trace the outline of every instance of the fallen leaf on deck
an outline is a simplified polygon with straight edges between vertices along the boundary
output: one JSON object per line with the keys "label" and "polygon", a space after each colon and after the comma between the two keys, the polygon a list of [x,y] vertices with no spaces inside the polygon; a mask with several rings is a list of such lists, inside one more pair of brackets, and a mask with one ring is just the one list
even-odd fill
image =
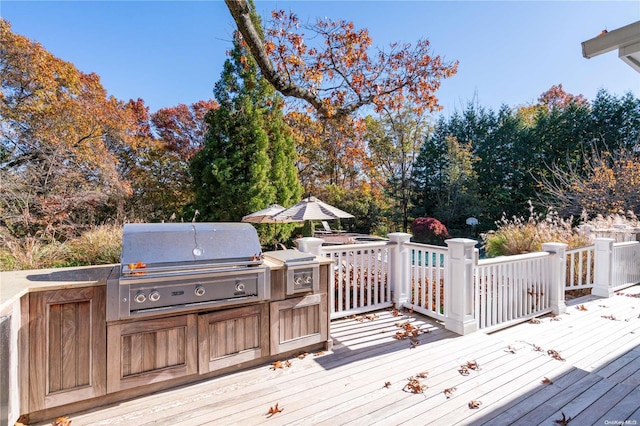
{"label": "fallen leaf on deck", "polygon": [[419,378],[427,378],[428,374],[428,371],[422,371],[424,372],[417,373],[416,377],[417,376]]}
{"label": "fallen leaf on deck", "polygon": [[319,351],[315,353],[314,352],[314,356],[320,356],[324,355],[324,351]]}
{"label": "fallen leaf on deck", "polygon": [[409,380],[407,384],[403,387],[403,390],[406,391],[408,390],[413,393],[423,393],[426,388],[427,390],[428,386],[421,383],[418,378],[412,376],[407,380]]}
{"label": "fallen leaf on deck", "polygon": [[288,360],[286,361],[285,362],[285,366],[287,367],[291,367],[292,363]]}
{"label": "fallen leaf on deck", "polygon": [[508,352],[514,354],[516,353],[516,348],[510,345],[505,349],[505,352]]}
{"label": "fallen leaf on deck", "polygon": [[583,311],[587,311],[588,309],[582,304],[583,305],[578,305],[577,308],[578,310]]}
{"label": "fallen leaf on deck", "polygon": [[296,357],[299,359],[303,359],[309,354],[306,352],[304,352],[300,354]]}
{"label": "fallen leaf on deck", "polygon": [[450,398],[451,396],[457,389],[456,387],[451,387],[453,388],[448,388],[444,389],[443,393],[444,393],[447,398]]}
{"label": "fallen leaf on deck", "polygon": [[278,369],[282,369],[284,368],[284,364],[280,361],[276,361],[272,363],[272,365],[271,369],[275,370]]}
{"label": "fallen leaf on deck", "polygon": [[68,417],[58,417],[52,422],[52,426],[70,426],[71,424],[71,419],[70,421]]}
{"label": "fallen leaf on deck", "polygon": [[541,347],[534,344],[533,346],[533,350],[538,352],[542,352],[544,351]]}
{"label": "fallen leaf on deck", "polygon": [[392,316],[396,317],[401,315],[398,311],[397,309],[393,308],[392,311]]}
{"label": "fallen leaf on deck", "polygon": [[562,419],[554,420],[554,423],[561,425],[566,425],[572,420],[572,416],[567,418],[563,411],[562,414]]}
{"label": "fallen leaf on deck", "polygon": [[283,411],[283,408],[278,407],[278,403],[276,403],[276,405],[272,407],[269,408],[267,415],[270,417],[274,415]]}
{"label": "fallen leaf on deck", "polygon": [[461,375],[466,376],[470,374],[469,370],[465,365],[461,365],[459,370],[458,370]]}
{"label": "fallen leaf on deck", "polygon": [[611,315],[607,315],[605,316],[601,316],[602,318],[616,321],[617,319],[616,320],[615,316]]}
{"label": "fallen leaf on deck", "polygon": [[565,359],[561,357],[559,353],[556,351],[552,349],[551,349],[547,351],[547,354],[551,356],[553,358],[559,361],[565,361]]}
{"label": "fallen leaf on deck", "polygon": [[468,406],[472,409],[478,409],[482,404],[482,402],[477,400],[473,400],[469,402]]}
{"label": "fallen leaf on deck", "polygon": [[466,367],[467,367],[472,370],[478,371],[481,369],[478,363],[474,360],[475,361],[467,361]]}
{"label": "fallen leaf on deck", "polygon": [[552,382],[549,378],[545,377],[544,377],[542,381],[541,382],[541,383],[546,384],[553,384],[553,380]]}
{"label": "fallen leaf on deck", "polygon": [[383,387],[388,388],[391,386],[391,382],[387,381],[386,381]]}
{"label": "fallen leaf on deck", "polygon": [[561,317],[555,316],[551,316],[551,321],[561,321],[562,319]]}
{"label": "fallen leaf on deck", "polygon": [[531,318],[533,319],[529,320],[529,323],[534,324],[540,324],[541,322],[540,320],[536,318]]}

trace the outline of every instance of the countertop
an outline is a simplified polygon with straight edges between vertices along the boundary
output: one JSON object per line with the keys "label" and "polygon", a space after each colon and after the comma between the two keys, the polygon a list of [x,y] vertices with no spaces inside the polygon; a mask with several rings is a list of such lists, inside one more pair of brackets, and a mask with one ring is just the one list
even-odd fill
{"label": "countertop", "polygon": [[[0,315],[5,315],[11,312],[13,302],[28,293],[33,292],[86,287],[100,285],[104,285],[111,274],[115,277],[119,274],[119,264],[93,266],[32,270],[10,271],[0,272]],[[282,269],[282,265],[265,260],[265,264],[273,270]],[[318,258],[321,264],[330,263],[331,259],[323,258]]]}
{"label": "countertop", "polygon": [[117,275],[118,264],[92,266],[31,270],[9,271],[0,272],[0,315],[4,315],[10,312],[12,303],[24,295],[31,292],[77,288],[100,285],[106,285],[107,278],[113,272]]}

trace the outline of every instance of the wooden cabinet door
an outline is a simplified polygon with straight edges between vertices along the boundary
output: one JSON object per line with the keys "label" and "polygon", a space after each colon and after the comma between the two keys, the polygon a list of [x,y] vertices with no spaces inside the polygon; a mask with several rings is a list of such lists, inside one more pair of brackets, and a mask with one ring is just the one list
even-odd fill
{"label": "wooden cabinet door", "polygon": [[198,319],[199,349],[199,373],[203,374],[263,357],[269,354],[268,347],[269,343],[268,304],[263,304],[232,309],[200,315]]}
{"label": "wooden cabinet door", "polygon": [[53,291],[37,292],[30,295],[29,313],[30,323],[29,328],[30,338],[29,365],[30,411],[40,410],[106,394],[106,325],[105,312],[106,288],[101,286]]}
{"label": "wooden cabinet door", "polygon": [[185,376],[197,373],[197,331],[196,314],[173,317],[112,324],[108,328],[108,367],[107,388],[109,393],[117,391]]}
{"label": "wooden cabinet door", "polygon": [[328,311],[326,294],[314,294],[303,297],[274,302],[270,303],[271,329],[270,338],[271,356],[317,343],[328,341]]}

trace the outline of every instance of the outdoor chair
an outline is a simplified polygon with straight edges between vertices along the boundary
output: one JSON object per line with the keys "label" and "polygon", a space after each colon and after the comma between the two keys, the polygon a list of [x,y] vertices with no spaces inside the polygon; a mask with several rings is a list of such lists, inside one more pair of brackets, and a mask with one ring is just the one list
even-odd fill
{"label": "outdoor chair", "polygon": [[331,228],[327,221],[321,221],[324,231],[321,233],[342,233],[347,232],[343,230],[339,230],[333,229]]}

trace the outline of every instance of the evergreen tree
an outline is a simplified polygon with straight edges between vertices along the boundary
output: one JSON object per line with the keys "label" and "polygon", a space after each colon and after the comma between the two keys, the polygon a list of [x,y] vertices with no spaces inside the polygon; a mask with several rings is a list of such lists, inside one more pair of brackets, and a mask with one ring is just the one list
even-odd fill
{"label": "evergreen tree", "polygon": [[[209,112],[207,117],[208,131],[203,149],[194,157],[191,167],[195,188],[195,208],[199,210],[201,220],[216,221],[240,221],[243,216],[266,207],[274,202],[288,207],[300,198],[301,190],[295,166],[295,142],[282,116],[282,100],[260,73],[250,54],[237,34],[219,81],[215,84],[214,95],[220,106]],[[269,241],[278,234],[282,238],[293,229],[292,225],[279,225],[259,228],[263,241]],[[259,19],[254,11],[255,26],[259,26]]]}

